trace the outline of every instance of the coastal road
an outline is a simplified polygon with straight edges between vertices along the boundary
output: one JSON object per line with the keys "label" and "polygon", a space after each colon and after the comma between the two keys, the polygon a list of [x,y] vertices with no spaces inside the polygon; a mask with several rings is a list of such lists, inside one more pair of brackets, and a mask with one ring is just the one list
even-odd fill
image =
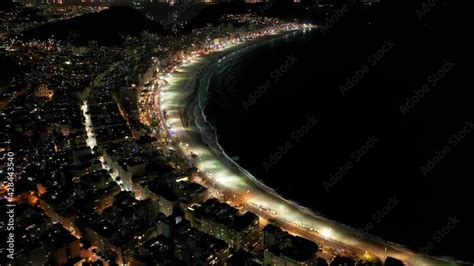
{"label": "coastal road", "polygon": [[[421,266],[426,265],[458,265],[450,261],[428,257],[409,250],[399,245],[385,241],[369,235],[362,235],[350,227],[317,215],[304,208],[286,200],[254,178],[250,173],[229,161],[225,156],[218,151],[212,150],[199,139],[199,129],[193,124],[188,125],[182,120],[191,121],[195,118],[189,119],[185,111],[196,86],[195,82],[189,82],[190,80],[198,82],[201,78],[198,74],[206,67],[216,62],[218,57],[239,49],[243,45],[231,47],[206,56],[195,58],[185,65],[177,69],[168,80],[168,85],[157,92],[159,100],[160,110],[155,110],[166,126],[168,135],[176,145],[176,150],[180,151],[183,156],[188,156],[191,152],[197,155],[192,164],[199,169],[201,174],[212,186],[221,191],[225,198],[232,198],[237,202],[241,203],[249,210],[266,219],[272,219],[278,221],[282,228],[291,232],[319,243],[330,246],[342,253],[362,255],[368,253],[376,256],[383,260],[388,256],[402,260],[407,265]],[[257,39],[250,42],[257,42]],[[162,115],[166,111],[166,116]]]}

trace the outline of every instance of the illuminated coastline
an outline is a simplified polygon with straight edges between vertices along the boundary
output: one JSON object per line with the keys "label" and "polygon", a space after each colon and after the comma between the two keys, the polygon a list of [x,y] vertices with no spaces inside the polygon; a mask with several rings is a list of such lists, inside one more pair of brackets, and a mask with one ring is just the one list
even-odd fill
{"label": "illuminated coastline", "polygon": [[[239,166],[224,154],[212,150],[193,136],[201,134],[195,125],[187,125],[185,119],[186,115],[184,111],[187,106],[194,91],[196,83],[200,81],[202,86],[206,86],[212,72],[212,66],[221,58],[225,60],[224,56],[238,50],[240,46],[230,45],[206,56],[188,58],[185,63],[171,73],[164,75],[167,85],[155,91],[155,102],[160,104],[153,107],[160,117],[162,128],[166,131],[174,146],[182,155],[200,171],[202,177],[214,188],[218,190],[217,194],[226,200],[232,199],[234,205],[244,205],[249,210],[254,212],[264,219],[277,221],[282,228],[296,234],[317,242],[322,242],[324,246],[329,246],[333,249],[346,254],[355,254],[360,257],[375,255],[383,260],[388,256],[402,260],[406,265],[455,265],[455,263],[427,257],[409,250],[399,245],[387,242],[375,237],[367,235],[360,237],[360,233],[349,227],[317,215],[305,208],[285,199],[257,180],[247,171]],[[198,156],[191,162],[190,154]],[[233,166],[229,165],[229,161]]]}

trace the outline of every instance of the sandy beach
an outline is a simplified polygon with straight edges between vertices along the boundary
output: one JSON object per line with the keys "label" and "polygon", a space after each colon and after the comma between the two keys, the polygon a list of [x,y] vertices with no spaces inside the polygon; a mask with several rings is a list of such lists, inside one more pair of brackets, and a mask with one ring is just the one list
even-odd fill
{"label": "sandy beach", "polygon": [[252,211],[264,219],[277,221],[283,229],[335,249],[344,254],[350,255],[367,256],[374,255],[383,260],[388,256],[402,260],[407,265],[458,265],[454,262],[423,256],[404,247],[369,235],[364,235],[347,226],[318,215],[305,208],[285,199],[260,182],[247,171],[231,160],[219,147],[217,141],[212,145],[205,144],[202,139],[206,124],[197,96],[200,90],[206,89],[217,62],[225,63],[226,57],[235,53],[243,52],[247,49],[251,49],[253,45],[264,45],[266,41],[275,40],[287,34],[297,34],[294,32],[266,36],[241,43],[232,46],[194,59],[176,70],[168,81],[168,85],[163,89],[160,96],[161,110],[155,110],[164,113],[169,135],[173,136],[176,149],[184,156],[188,157],[191,153],[197,155],[193,163],[214,187],[219,188],[226,199],[233,198],[236,204],[245,205],[247,210]]}

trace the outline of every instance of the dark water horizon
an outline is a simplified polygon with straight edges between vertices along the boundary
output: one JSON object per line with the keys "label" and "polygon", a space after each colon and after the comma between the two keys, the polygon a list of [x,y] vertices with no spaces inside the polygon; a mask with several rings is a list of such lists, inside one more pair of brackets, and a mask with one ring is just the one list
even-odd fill
{"label": "dark water horizon", "polygon": [[470,177],[474,176],[471,168],[474,127],[468,94],[458,89],[461,76],[459,57],[443,39],[447,33],[443,27],[427,30],[420,28],[408,30],[405,37],[395,30],[392,36],[378,33],[380,29],[372,24],[351,32],[352,28],[335,29],[329,36],[315,30],[272,42],[267,45],[250,50],[240,57],[219,65],[211,80],[209,102],[205,112],[209,120],[216,127],[220,143],[226,153],[236,159],[241,166],[281,194],[327,217],[349,225],[359,230],[431,255],[448,256],[474,262],[473,249],[465,242],[473,236]]}

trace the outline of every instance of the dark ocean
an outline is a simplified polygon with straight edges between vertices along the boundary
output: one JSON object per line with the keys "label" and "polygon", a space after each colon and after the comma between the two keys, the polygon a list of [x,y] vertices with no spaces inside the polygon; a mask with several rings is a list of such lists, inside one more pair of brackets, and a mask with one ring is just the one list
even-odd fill
{"label": "dark ocean", "polygon": [[227,153],[259,179],[285,196],[325,216],[349,225],[360,230],[432,255],[447,256],[474,262],[474,248],[466,242],[474,237],[473,197],[471,181],[473,174],[474,114],[461,61],[464,55],[458,49],[463,41],[454,31],[457,21],[441,19],[456,14],[441,1],[442,6],[419,18],[415,11],[393,14],[384,9],[349,13],[325,31],[316,30],[295,34],[249,50],[238,58],[221,62],[211,81],[208,107],[205,111],[210,122],[216,127],[220,144]]}

